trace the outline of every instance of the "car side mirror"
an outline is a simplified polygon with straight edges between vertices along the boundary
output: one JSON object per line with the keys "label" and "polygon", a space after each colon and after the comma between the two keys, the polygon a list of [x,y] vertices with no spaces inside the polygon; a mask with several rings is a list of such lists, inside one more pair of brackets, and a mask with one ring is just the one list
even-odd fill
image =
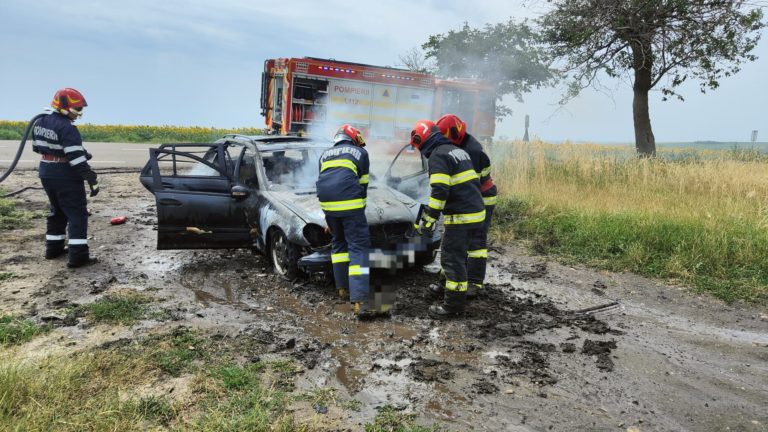
{"label": "car side mirror", "polygon": [[244,185],[240,184],[235,184],[231,189],[231,197],[237,200],[243,199],[249,196],[250,192],[249,188]]}

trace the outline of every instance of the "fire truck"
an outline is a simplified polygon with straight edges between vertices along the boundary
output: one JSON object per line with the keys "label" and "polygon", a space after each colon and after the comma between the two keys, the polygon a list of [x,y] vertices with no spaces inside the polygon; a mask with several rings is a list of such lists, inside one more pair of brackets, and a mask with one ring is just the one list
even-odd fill
{"label": "fire truck", "polygon": [[400,69],[310,57],[269,59],[264,62],[260,105],[267,127],[276,134],[308,134],[329,137],[342,123],[349,123],[361,130],[368,140],[407,141],[413,124],[422,119],[436,119],[446,113],[456,114],[466,122],[471,133],[478,138],[492,138],[495,128],[495,94],[492,85],[472,80],[443,80],[429,74]]}

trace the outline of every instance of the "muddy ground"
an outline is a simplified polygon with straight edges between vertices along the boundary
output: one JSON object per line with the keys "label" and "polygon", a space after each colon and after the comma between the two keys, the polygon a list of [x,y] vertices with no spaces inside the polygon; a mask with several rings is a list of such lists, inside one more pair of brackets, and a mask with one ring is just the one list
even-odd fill
{"label": "muddy ground", "polygon": [[[490,253],[489,283],[483,297],[472,302],[464,318],[438,322],[427,317],[426,308],[435,300],[425,288],[436,281],[435,267],[404,273],[388,281],[399,288],[392,318],[361,322],[352,318],[346,305],[336,303],[334,288],[315,281],[284,281],[271,273],[269,260],[246,251],[156,251],[154,198],[139,185],[136,174],[102,175],[102,193],[91,201],[90,246],[102,262],[87,269],[67,270],[63,260],[43,260],[44,218],[35,218],[28,229],[0,232],[0,270],[14,273],[15,277],[0,283],[0,311],[54,323],[57,329],[28,343],[23,350],[31,357],[84,350],[184,325],[212,336],[250,340],[242,359],[293,358],[304,367],[296,391],[328,387],[338,388],[340,395],[360,402],[360,412],[333,409],[326,414],[317,414],[309,407],[297,407],[299,415],[322,416],[329,430],[360,430],[384,404],[417,414],[419,424],[437,423],[450,430],[666,430],[675,431],[768,430],[768,318],[764,306],[739,304],[732,305],[631,274],[616,274],[562,266],[541,256],[528,256],[519,245],[495,245]],[[89,325],[82,320],[62,320],[62,307],[92,302],[112,292],[128,288],[150,292],[171,315],[171,321],[145,320],[133,327]],[[45,196],[40,190],[20,194],[21,208],[45,211]],[[9,190],[37,184],[35,172],[16,172],[3,186]],[[126,214],[129,223],[110,227],[109,218]],[[584,310],[614,302],[619,305],[591,313]]]}

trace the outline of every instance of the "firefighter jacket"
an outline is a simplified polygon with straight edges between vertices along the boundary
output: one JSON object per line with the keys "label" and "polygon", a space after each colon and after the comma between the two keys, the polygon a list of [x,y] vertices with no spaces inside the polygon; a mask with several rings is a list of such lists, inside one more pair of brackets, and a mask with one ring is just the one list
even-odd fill
{"label": "firefighter jacket", "polygon": [[485,209],[480,191],[480,184],[479,177],[474,168],[470,157],[467,152],[452,143],[439,133],[433,133],[421,147],[422,153],[428,158],[431,192],[428,205],[425,209],[425,215],[428,221],[436,222],[442,212],[446,229],[453,228],[480,228],[485,221]]}
{"label": "firefighter jacket", "polygon": [[84,147],[80,133],[68,118],[55,112],[38,119],[33,128],[33,151],[40,154],[63,158],[69,163],[59,163],[42,160],[39,169],[39,178],[81,178],[91,184],[96,184],[97,176],[87,162],[89,156]]}
{"label": "firefighter jacket", "polygon": [[369,174],[369,158],[365,149],[357,146],[348,141],[341,141],[331,148],[323,152],[319,161],[319,177],[316,184],[318,197],[322,210],[327,214],[335,216],[344,216],[359,213],[364,213],[366,203]]}
{"label": "firefighter jacket", "polygon": [[488,206],[497,204],[497,188],[491,176],[491,163],[487,154],[485,153],[481,144],[478,140],[468,133],[467,133],[459,146],[468,153],[472,161],[472,164],[480,179],[480,190],[483,197],[484,204]]}

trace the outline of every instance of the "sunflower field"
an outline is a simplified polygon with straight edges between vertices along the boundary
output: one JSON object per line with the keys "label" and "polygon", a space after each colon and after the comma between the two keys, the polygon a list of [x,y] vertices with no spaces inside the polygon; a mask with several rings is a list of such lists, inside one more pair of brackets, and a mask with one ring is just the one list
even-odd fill
{"label": "sunflower field", "polygon": [[[210,142],[227,134],[235,133],[249,135],[260,135],[264,133],[264,128],[221,128],[169,126],[123,125],[98,125],[85,123],[77,125],[84,141],[89,142],[129,142],[152,143],[177,142]],[[27,125],[26,121],[6,121],[0,120],[0,139],[9,140],[20,140]]]}

